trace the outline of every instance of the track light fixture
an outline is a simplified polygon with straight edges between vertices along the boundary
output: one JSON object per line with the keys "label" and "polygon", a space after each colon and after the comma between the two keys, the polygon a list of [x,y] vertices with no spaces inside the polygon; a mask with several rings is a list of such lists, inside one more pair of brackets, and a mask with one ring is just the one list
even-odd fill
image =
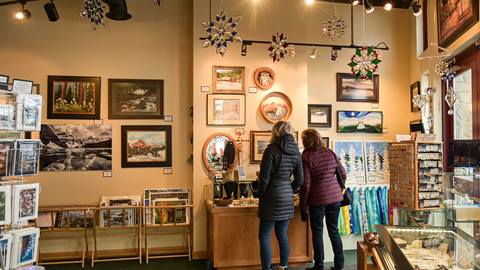
{"label": "track light fixture", "polygon": [[27,20],[31,18],[31,12],[27,9],[25,7],[27,1],[25,0],[21,0],[18,2],[22,5],[22,9],[16,12],[15,14],[15,18],[20,21],[25,20]]}
{"label": "track light fixture", "polygon": [[414,16],[420,16],[422,14],[422,10],[421,6],[418,1],[413,1],[415,2],[412,2],[411,6],[413,13]]}
{"label": "track light fixture", "polygon": [[311,52],[309,56],[311,59],[316,59],[317,48],[315,47],[314,47]]}
{"label": "track light fixture", "polygon": [[370,0],[363,0],[363,2],[365,9],[366,13],[372,13],[374,10],[374,8]]}
{"label": "track light fixture", "polygon": [[331,59],[332,61],[336,61],[337,57],[338,57],[338,53],[337,49],[333,48],[332,47],[331,54]]}
{"label": "track light fixture", "polygon": [[242,42],[241,49],[241,55],[243,56],[247,56],[247,50],[248,48],[246,43],[244,42]]}
{"label": "track light fixture", "polygon": [[360,1],[358,0],[352,0],[352,5],[354,6],[359,5]]}
{"label": "track light fixture", "polygon": [[305,3],[308,5],[313,5],[313,4],[315,0],[305,0]]}
{"label": "track light fixture", "polygon": [[51,2],[45,4],[44,7],[46,13],[49,20],[49,21],[54,22],[58,21],[59,19],[59,15],[55,5],[53,2],[53,0],[49,1]]}
{"label": "track light fixture", "polygon": [[392,10],[393,6],[391,2],[387,2],[384,6],[384,8],[387,12],[388,11]]}
{"label": "track light fixture", "polygon": [[129,11],[128,10],[126,0],[101,0],[104,2],[109,6],[109,11],[106,15],[109,19],[114,20],[122,21],[124,20],[128,20],[133,16],[127,12]]}

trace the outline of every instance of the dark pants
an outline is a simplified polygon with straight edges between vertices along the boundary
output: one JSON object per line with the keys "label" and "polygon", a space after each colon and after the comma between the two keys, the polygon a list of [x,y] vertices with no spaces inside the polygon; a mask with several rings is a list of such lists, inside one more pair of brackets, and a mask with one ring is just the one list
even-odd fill
{"label": "dark pants", "polygon": [[316,270],[323,270],[324,255],[323,234],[323,219],[326,218],[326,223],[329,236],[332,246],[334,254],[334,265],[336,270],[344,269],[343,244],[338,229],[338,225],[340,210],[340,203],[336,203],[325,206],[310,206],[310,218],[312,234],[312,238],[314,253],[315,266]]}
{"label": "dark pants", "polygon": [[262,265],[262,269],[270,269],[271,265],[271,249],[270,244],[272,231],[275,227],[275,233],[279,244],[280,252],[280,265],[286,267],[288,266],[288,261],[290,250],[288,238],[288,230],[289,220],[279,221],[273,221],[262,219],[260,219],[259,231],[260,251]]}

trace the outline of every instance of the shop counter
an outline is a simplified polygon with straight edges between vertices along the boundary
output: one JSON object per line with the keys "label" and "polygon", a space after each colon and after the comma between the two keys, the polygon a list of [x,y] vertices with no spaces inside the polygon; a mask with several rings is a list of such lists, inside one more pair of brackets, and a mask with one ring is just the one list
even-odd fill
{"label": "shop counter", "polygon": [[[226,207],[215,207],[212,201],[207,202],[208,220],[208,247],[209,257],[215,269],[260,269],[261,262],[258,236],[259,220],[257,214],[258,210],[258,206]],[[313,252],[309,227],[308,222],[302,222],[301,219],[300,209],[296,206],[294,218],[290,221],[288,234],[290,245],[290,255],[289,260],[290,266],[299,265],[312,261]],[[272,231],[272,264],[279,264],[279,250],[277,241],[274,233]]]}

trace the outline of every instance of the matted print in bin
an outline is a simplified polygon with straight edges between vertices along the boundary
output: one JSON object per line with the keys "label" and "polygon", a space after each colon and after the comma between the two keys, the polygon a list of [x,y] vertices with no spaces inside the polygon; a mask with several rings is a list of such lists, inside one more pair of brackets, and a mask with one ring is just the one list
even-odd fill
{"label": "matted print in bin", "polygon": [[11,256],[12,246],[13,242],[11,233],[4,233],[1,235],[0,244],[0,251],[2,256],[3,262],[3,269],[11,269],[10,266]]}
{"label": "matted print in bin", "polygon": [[1,94],[0,97],[0,130],[15,130],[16,126],[16,115],[15,111],[16,107],[16,99],[14,95],[8,94]]}
{"label": "matted print in bin", "polygon": [[40,187],[38,183],[33,184],[29,184],[15,185],[12,187],[13,201],[13,223],[17,223],[35,219],[38,215],[39,189]]}
{"label": "matted print in bin", "polygon": [[[190,190],[186,189],[170,188],[162,188],[158,189],[148,189],[144,190],[144,205],[149,206],[153,205],[153,201],[157,199],[167,199],[165,198],[173,199],[177,199],[190,201]],[[148,224],[152,224],[152,213],[151,209],[145,209],[145,222]]]}
{"label": "matted print in bin", "polygon": [[16,107],[17,118],[16,130],[33,131],[40,130],[41,126],[42,100],[42,95],[21,94],[17,94],[17,109]]}
{"label": "matted print in bin", "polygon": [[347,177],[346,182],[352,184],[365,183],[364,151],[363,144],[361,141],[334,141],[333,149],[342,165],[343,165],[347,173]]}
{"label": "matted print in bin", "polygon": [[383,113],[378,111],[337,111],[337,133],[382,133],[383,129]]}
{"label": "matted print in bin", "polygon": [[122,167],[172,167],[172,127],[164,125],[150,126],[121,126],[122,136]]}
{"label": "matted print in bin", "polygon": [[112,125],[98,125],[92,124],[90,125],[42,125],[40,136],[43,146],[41,154],[41,162],[40,166],[42,171],[88,171],[95,170],[110,171],[112,168]]}
{"label": "matted print in bin", "polygon": [[13,162],[14,164],[15,156],[15,140],[5,139],[0,139],[0,177],[3,177],[11,174],[12,164]]}
{"label": "matted print in bin", "polygon": [[71,76],[48,76],[47,119],[100,119],[101,97],[100,91],[101,87],[101,78],[99,77]]}
{"label": "matted print in bin", "polygon": [[7,186],[0,186],[0,225],[10,224],[11,222],[11,215],[12,211],[11,204],[12,200],[11,193],[11,186],[5,185]]}
{"label": "matted print in bin", "polygon": [[13,245],[11,267],[15,269],[22,266],[31,264],[37,261],[37,257],[38,243],[40,235],[40,231],[39,228],[26,228],[28,229],[23,229],[12,232],[13,236]]}
{"label": "matted print in bin", "polygon": [[389,143],[385,142],[365,141],[366,165],[366,169],[367,183],[384,183],[390,181],[390,174],[389,157],[388,155]]}
{"label": "matted print in bin", "polygon": [[108,82],[108,96],[109,102],[108,106],[109,112],[109,119],[164,119],[164,80],[128,79],[109,79]]}
{"label": "matted print in bin", "polygon": [[20,176],[37,175],[41,149],[41,140],[21,139],[16,141],[15,157],[15,161],[13,165],[13,175]]}
{"label": "matted print in bin", "polygon": [[[184,208],[168,208],[155,208],[153,218],[154,224],[161,225],[182,225],[189,224],[189,213],[190,209]],[[154,206],[163,206],[167,207],[182,206],[188,205],[188,200],[170,199],[155,199],[153,202]]]}

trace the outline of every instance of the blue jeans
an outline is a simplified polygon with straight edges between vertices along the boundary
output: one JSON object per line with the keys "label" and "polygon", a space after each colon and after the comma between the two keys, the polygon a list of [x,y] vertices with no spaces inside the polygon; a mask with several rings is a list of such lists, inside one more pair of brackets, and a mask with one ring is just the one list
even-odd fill
{"label": "blue jeans", "polygon": [[323,270],[324,255],[323,234],[323,220],[325,216],[328,233],[332,246],[334,254],[334,266],[336,270],[340,270],[344,267],[343,244],[338,230],[338,226],[340,210],[340,202],[323,206],[309,206],[310,214],[310,218],[312,234],[312,239],[314,251],[315,269],[318,270]]}
{"label": "blue jeans", "polygon": [[275,233],[279,244],[280,252],[280,265],[286,267],[288,266],[288,261],[290,250],[288,238],[288,230],[289,220],[277,221],[273,221],[262,219],[260,219],[259,231],[260,251],[262,266],[262,270],[271,269],[271,246],[270,248],[271,234],[274,227],[275,229]]}

